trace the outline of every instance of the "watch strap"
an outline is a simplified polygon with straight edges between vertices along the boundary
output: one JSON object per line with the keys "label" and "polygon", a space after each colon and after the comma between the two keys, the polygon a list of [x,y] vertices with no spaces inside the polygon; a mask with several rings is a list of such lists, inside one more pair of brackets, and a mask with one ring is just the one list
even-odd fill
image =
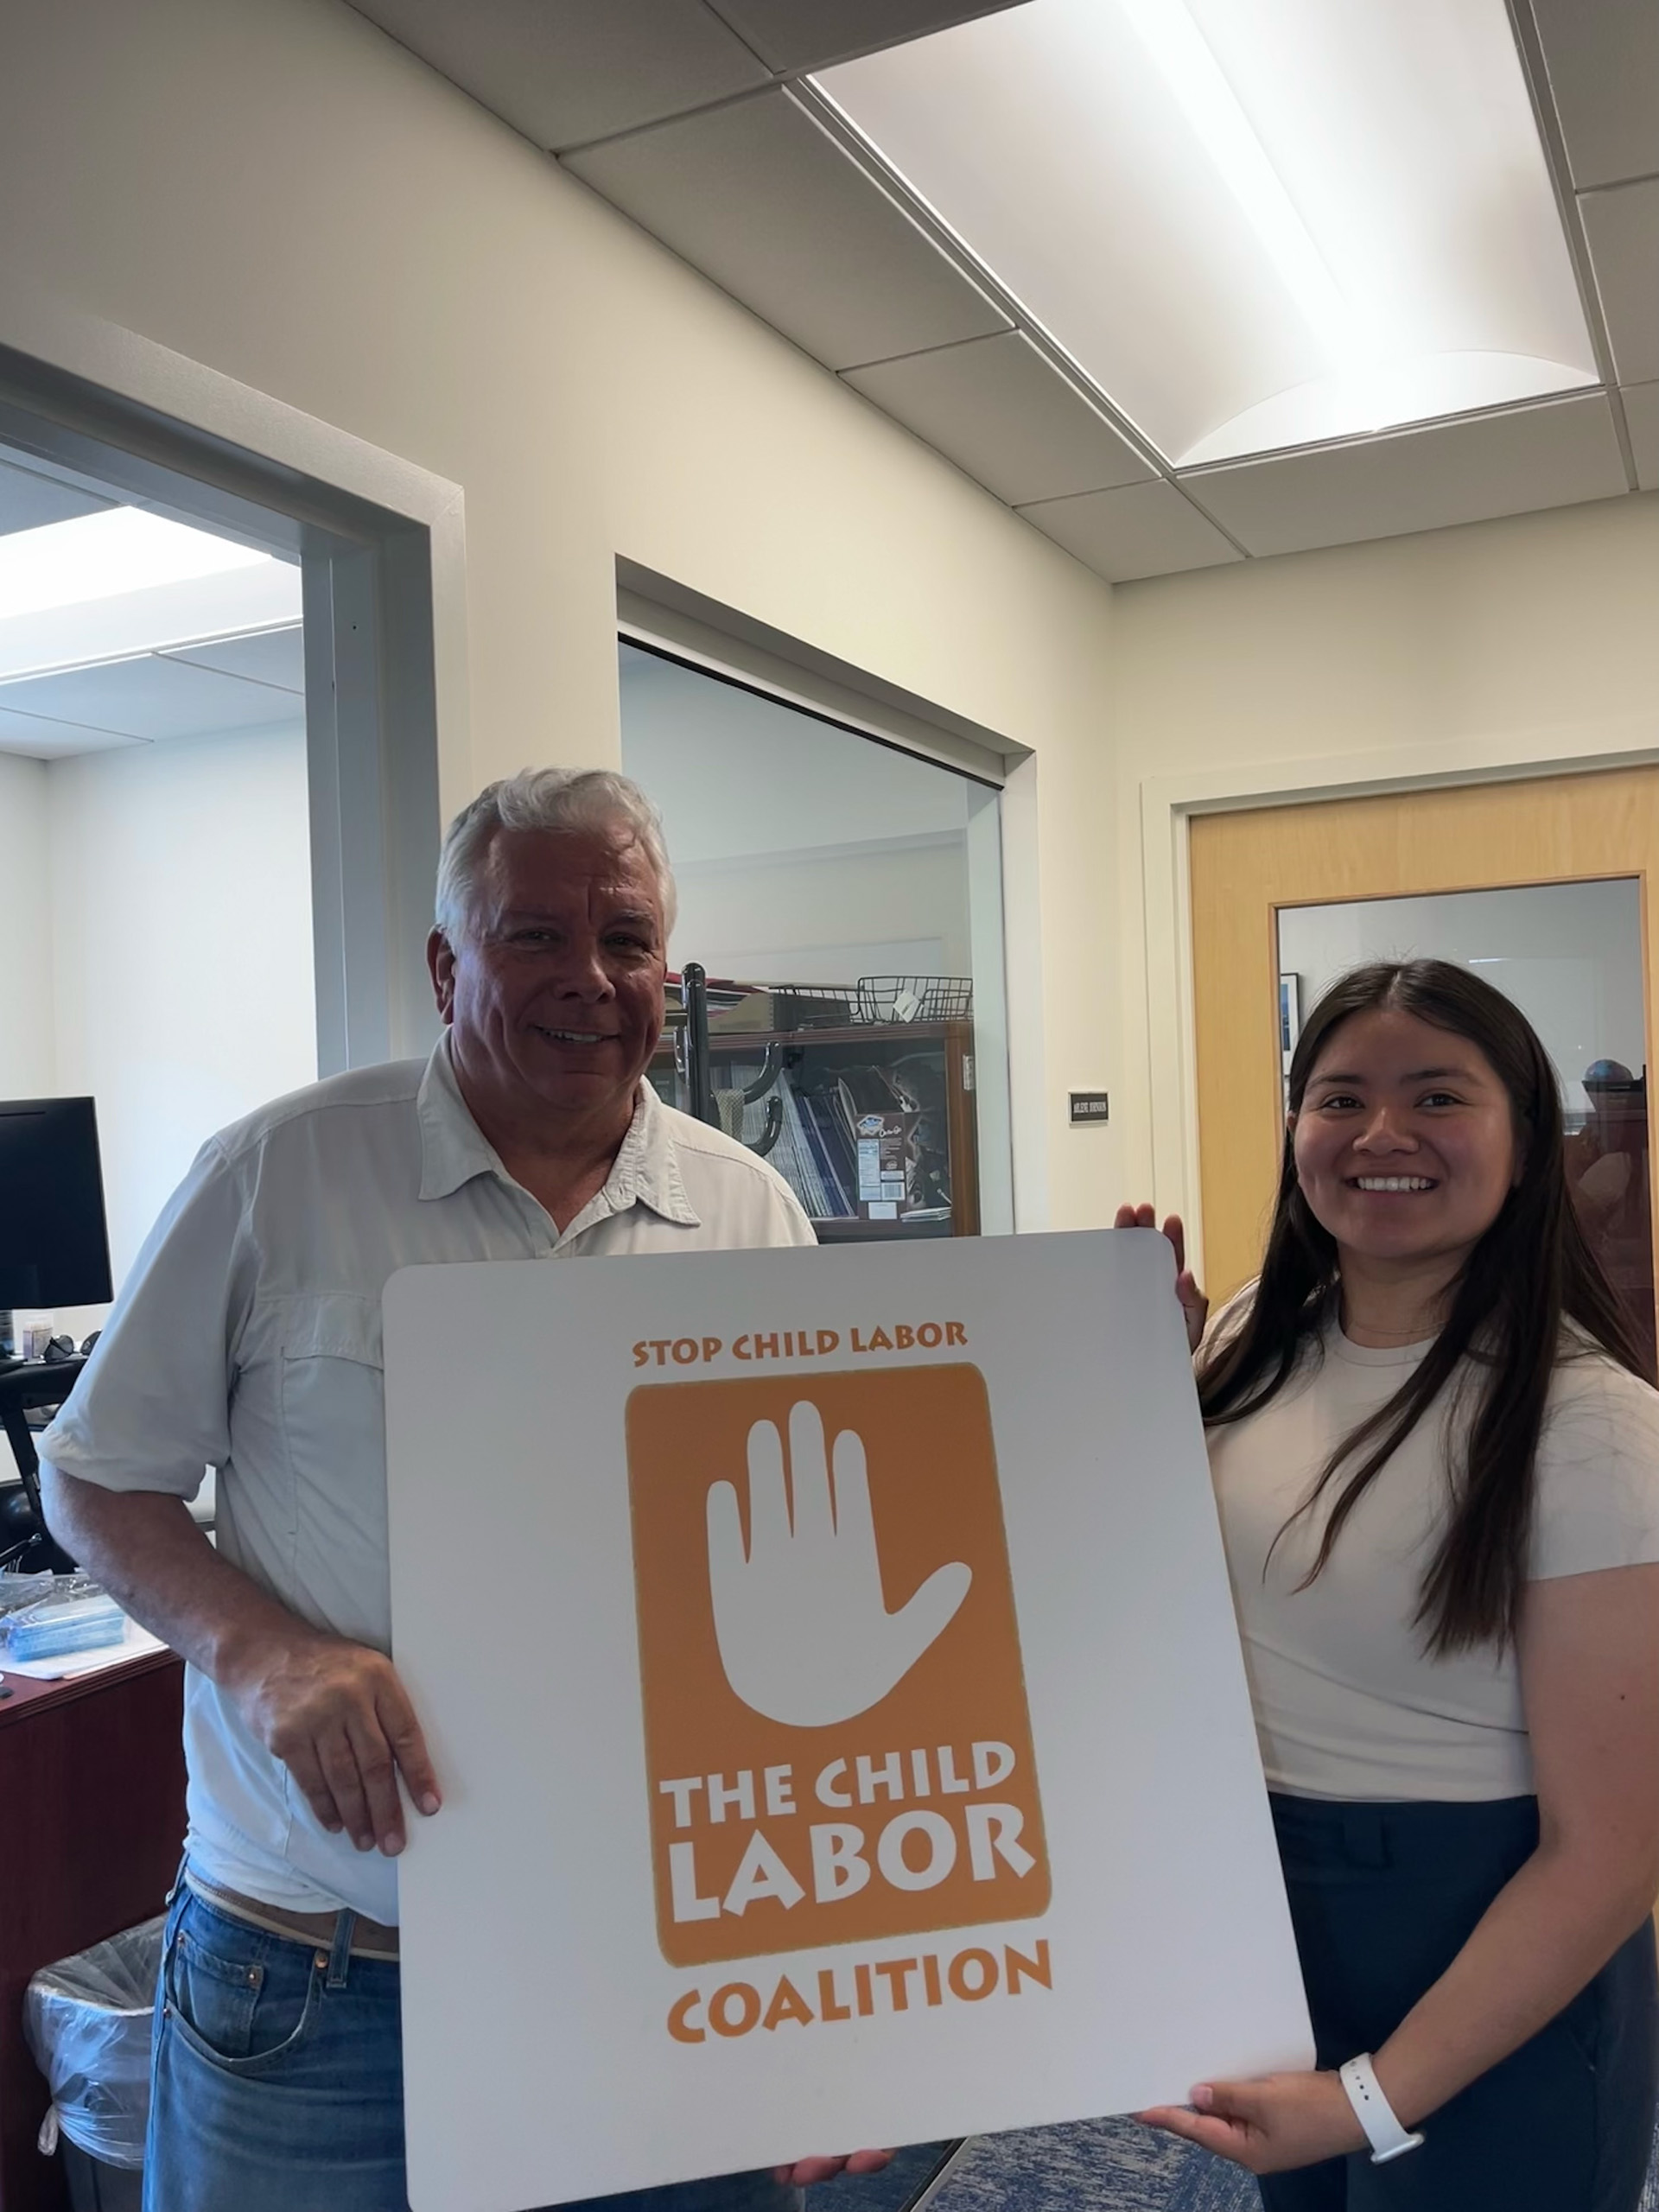
{"label": "watch strap", "polygon": [[1385,2164],[1424,2143],[1421,2133],[1407,2131],[1395,2115],[1377,2080],[1370,2054],[1365,2052],[1350,2060],[1338,2069],[1339,2080],[1371,2148],[1371,2164]]}

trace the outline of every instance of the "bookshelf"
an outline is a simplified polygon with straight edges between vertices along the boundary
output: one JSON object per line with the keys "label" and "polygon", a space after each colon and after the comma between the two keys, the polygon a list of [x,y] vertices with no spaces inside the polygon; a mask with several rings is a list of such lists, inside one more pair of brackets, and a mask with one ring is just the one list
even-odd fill
{"label": "bookshelf", "polygon": [[945,977],[866,978],[844,988],[710,982],[689,963],[661,1044],[648,1073],[664,1100],[736,1135],[779,1169],[797,1192],[823,1243],[893,1242],[980,1233],[971,995],[967,982]]}

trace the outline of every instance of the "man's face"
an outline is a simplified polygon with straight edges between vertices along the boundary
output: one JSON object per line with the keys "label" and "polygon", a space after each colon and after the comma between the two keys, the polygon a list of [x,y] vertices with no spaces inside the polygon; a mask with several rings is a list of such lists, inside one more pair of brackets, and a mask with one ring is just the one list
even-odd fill
{"label": "man's face", "polygon": [[549,1116],[564,1125],[626,1129],[639,1082],[655,1047],[664,1018],[665,934],[660,891],[647,856],[622,830],[499,831],[491,842],[475,888],[470,920],[457,945],[434,931],[428,953],[441,1015],[450,1027],[455,1062],[469,1100],[484,1122],[520,1127]]}

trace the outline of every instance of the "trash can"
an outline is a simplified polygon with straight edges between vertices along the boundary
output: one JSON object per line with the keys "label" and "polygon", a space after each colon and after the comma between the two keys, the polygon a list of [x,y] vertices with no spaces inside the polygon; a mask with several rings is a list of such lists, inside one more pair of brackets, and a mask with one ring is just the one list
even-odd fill
{"label": "trash can", "polygon": [[25,1994],[24,2030],[30,2049],[51,2089],[52,2103],[39,2136],[41,2152],[61,2153],[73,2212],[140,2212],[144,2143],[149,2107],[153,2003],[163,1944],[164,1915],[37,1972]]}

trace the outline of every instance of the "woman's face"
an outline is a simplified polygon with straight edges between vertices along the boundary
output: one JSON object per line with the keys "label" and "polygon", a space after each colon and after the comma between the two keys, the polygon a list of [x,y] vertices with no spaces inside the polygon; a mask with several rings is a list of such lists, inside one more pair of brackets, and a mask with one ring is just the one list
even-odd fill
{"label": "woman's face", "polygon": [[1340,1258],[1407,1266],[1443,1264],[1449,1277],[1493,1222],[1520,1174],[1521,1159],[1509,1094],[1485,1055],[1471,1040],[1397,1010],[1375,1009],[1347,1018],[1325,1039],[1290,1128],[1300,1185],[1314,1216],[1337,1242]]}

